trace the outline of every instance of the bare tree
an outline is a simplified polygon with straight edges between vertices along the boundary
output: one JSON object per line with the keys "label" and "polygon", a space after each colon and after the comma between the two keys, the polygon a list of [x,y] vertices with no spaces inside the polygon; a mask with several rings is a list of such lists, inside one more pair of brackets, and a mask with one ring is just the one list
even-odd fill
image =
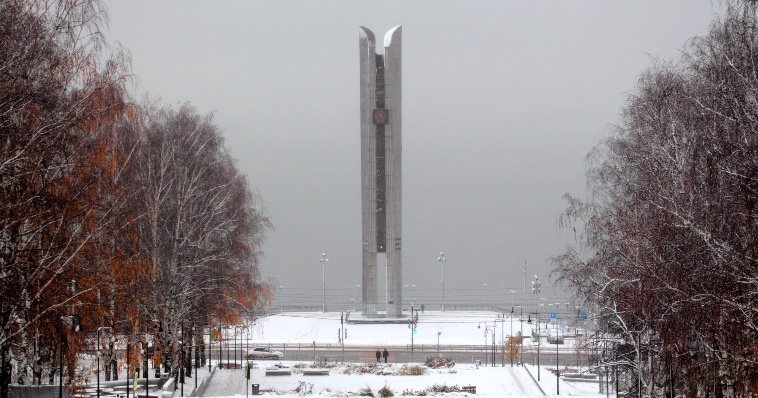
{"label": "bare tree", "polygon": [[251,313],[261,291],[257,267],[261,241],[269,223],[256,207],[256,197],[250,192],[245,178],[240,174],[224,146],[220,130],[213,124],[210,116],[203,117],[185,103],[177,108],[148,106],[146,112],[141,145],[137,154],[137,182],[142,185],[141,206],[143,215],[139,221],[141,249],[150,263],[149,271],[155,281],[144,311],[160,323],[159,339],[174,375],[178,373],[182,338],[189,343],[193,332],[207,323],[208,318],[216,318],[223,323],[239,322],[240,316]]}
{"label": "bare tree", "polygon": [[758,28],[755,3],[730,5],[723,19],[715,21],[708,36],[691,40],[681,62],[655,66],[641,76],[636,93],[629,98],[615,135],[599,145],[588,157],[593,164],[588,174],[592,197],[587,203],[568,196],[569,208],[561,220],[564,226],[576,226],[582,231],[578,248],[571,248],[554,259],[557,275],[595,308],[605,330],[623,336],[635,349],[637,379],[647,396],[674,389],[701,396],[709,394],[747,396],[756,390],[758,341],[758,194],[758,60]]}

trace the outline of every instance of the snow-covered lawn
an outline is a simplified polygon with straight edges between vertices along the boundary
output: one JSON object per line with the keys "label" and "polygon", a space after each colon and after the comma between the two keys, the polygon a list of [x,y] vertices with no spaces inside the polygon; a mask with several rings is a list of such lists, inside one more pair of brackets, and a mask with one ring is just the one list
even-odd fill
{"label": "snow-covered lawn", "polygon": [[[284,397],[313,396],[324,397],[355,397],[364,389],[368,388],[378,397],[378,390],[386,386],[398,397],[429,395],[444,397],[474,397],[466,392],[434,392],[435,386],[457,387],[476,386],[476,397],[501,397],[505,396],[534,397],[552,396],[556,394],[556,378],[547,366],[541,369],[541,391],[537,384],[537,366],[517,367],[483,367],[472,364],[456,364],[453,368],[427,369],[425,375],[413,376],[396,374],[404,364],[391,364],[378,368],[375,372],[360,374],[349,370],[362,364],[339,364],[332,368],[328,376],[304,376],[299,367],[312,366],[312,362],[278,361],[260,361],[252,371],[252,380],[246,383],[243,370],[217,369],[211,382],[203,395],[218,397],[243,397],[251,390],[249,384],[258,384],[263,394]],[[414,342],[419,345],[436,345],[438,336],[440,345],[479,345],[484,343],[485,330],[489,329],[488,345],[492,340],[493,329],[499,342],[502,337],[522,331],[529,337],[534,323],[527,323],[527,317],[522,318],[491,312],[449,312],[427,311],[420,315]],[[340,326],[340,313],[312,313],[284,313],[260,318],[238,337],[249,341],[250,345],[266,344],[309,345],[337,344],[337,330]],[[410,343],[410,331],[407,324],[345,324],[347,331],[346,346],[403,346]],[[561,380],[561,395],[599,396],[597,383],[578,383]],[[285,376],[265,376],[265,367],[276,363],[292,367],[292,374]],[[567,338],[565,348],[570,347],[572,340]],[[232,337],[231,331],[227,330],[228,338]]]}
{"label": "snow-covered lawn", "polygon": [[[464,392],[433,393],[433,388],[443,386],[450,388],[472,385],[476,387],[476,397],[500,397],[504,396],[537,397],[543,396],[535,381],[523,367],[477,367],[473,365],[457,365],[452,368],[428,369],[426,374],[417,376],[395,375],[403,365],[399,364],[381,365],[376,371],[382,374],[348,374],[347,368],[358,364],[341,365],[331,368],[329,376],[305,376],[295,366],[298,362],[278,362],[286,366],[293,366],[293,374],[289,376],[265,376],[265,367],[272,364],[259,364],[252,372],[252,380],[246,383],[243,370],[216,370],[213,380],[205,392],[205,397],[226,396],[245,396],[245,386],[254,383],[259,385],[262,394],[284,397],[312,396],[323,397],[348,397],[357,396],[361,390],[368,388],[378,397],[378,390],[386,386],[398,397],[419,396],[425,394],[443,397],[472,397],[472,395]],[[561,395],[599,396],[596,383],[572,383],[561,381]],[[542,388],[549,397],[555,395],[555,376],[546,368],[542,368]],[[529,368],[536,379],[536,367]],[[309,363],[301,363],[309,367]]]}

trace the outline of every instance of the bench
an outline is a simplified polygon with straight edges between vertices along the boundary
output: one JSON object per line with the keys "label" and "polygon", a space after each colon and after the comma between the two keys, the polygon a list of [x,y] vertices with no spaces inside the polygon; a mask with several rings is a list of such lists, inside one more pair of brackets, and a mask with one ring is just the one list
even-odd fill
{"label": "bench", "polygon": [[267,368],[265,372],[266,377],[267,376],[284,376],[291,375],[291,369],[289,368]]}
{"label": "bench", "polygon": [[470,385],[466,386],[463,386],[462,389],[463,392],[471,393],[472,394],[476,394],[476,386]]}
{"label": "bench", "polygon": [[329,375],[330,371],[330,369],[326,368],[313,368],[309,369],[303,369],[301,373],[305,376],[324,376]]}

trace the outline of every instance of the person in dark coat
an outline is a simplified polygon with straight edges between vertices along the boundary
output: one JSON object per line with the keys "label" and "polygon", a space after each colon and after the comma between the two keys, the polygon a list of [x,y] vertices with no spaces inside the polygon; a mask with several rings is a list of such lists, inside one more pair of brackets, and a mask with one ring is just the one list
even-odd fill
{"label": "person in dark coat", "polygon": [[375,354],[376,358],[376,362],[379,363],[381,358],[381,354],[382,355],[379,349],[377,349]]}
{"label": "person in dark coat", "polygon": [[385,348],[382,354],[384,359],[384,362],[387,363],[388,358],[389,354],[386,348]]}

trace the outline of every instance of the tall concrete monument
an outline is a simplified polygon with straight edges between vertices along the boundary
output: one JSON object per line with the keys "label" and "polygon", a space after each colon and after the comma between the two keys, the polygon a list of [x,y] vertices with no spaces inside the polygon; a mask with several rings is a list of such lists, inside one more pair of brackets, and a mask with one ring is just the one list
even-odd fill
{"label": "tall concrete monument", "polygon": [[[401,193],[402,189],[401,158],[402,139],[401,26],[396,26],[386,33],[384,39],[384,54],[377,54],[374,33],[366,27],[360,27],[359,43],[360,53],[360,91],[362,218],[363,250],[362,261],[362,306],[364,317],[378,317],[383,309],[388,317],[402,317],[402,311],[402,221]],[[386,264],[386,301],[379,303],[377,271],[377,264]]]}

